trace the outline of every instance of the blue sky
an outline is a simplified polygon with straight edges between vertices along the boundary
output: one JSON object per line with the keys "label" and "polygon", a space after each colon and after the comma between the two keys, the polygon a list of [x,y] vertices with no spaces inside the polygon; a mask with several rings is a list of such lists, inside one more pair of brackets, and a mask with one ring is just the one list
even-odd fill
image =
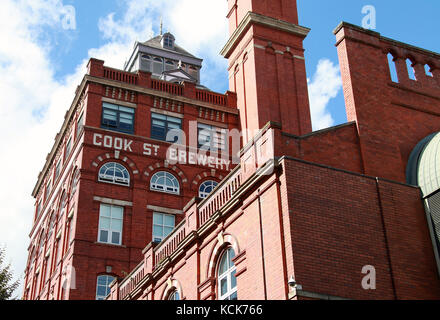
{"label": "blue sky", "polygon": [[[309,77],[313,76],[319,60],[326,57],[336,64],[338,63],[335,40],[332,30],[343,20],[354,24],[361,25],[364,16],[361,11],[365,5],[372,5],[376,8],[377,20],[377,31],[385,36],[437,52],[440,52],[440,42],[435,40],[440,29],[440,21],[436,15],[440,10],[440,2],[432,0],[421,0],[414,6],[414,1],[406,0],[399,1],[391,0],[384,1],[374,0],[334,0],[330,1],[318,0],[298,0],[299,20],[301,25],[311,28],[312,30],[305,42],[307,71]],[[76,12],[77,30],[66,33],[62,33],[55,36],[59,42],[61,49],[52,51],[51,56],[56,66],[56,78],[60,80],[67,74],[73,73],[81,60],[87,58],[89,49],[101,46],[110,40],[103,38],[98,26],[99,20],[113,12],[116,19],[123,16],[126,5],[126,1],[116,0],[95,0],[91,1],[77,0],[64,1],[64,5],[74,5]],[[346,121],[343,97],[341,90],[336,97],[329,102],[327,108],[334,119],[334,124],[339,124]],[[220,72],[215,74],[222,77],[216,84],[209,87],[213,90],[222,92],[227,90],[228,85],[226,72]],[[160,15],[156,14],[153,21],[153,29],[157,34]],[[209,78],[208,67],[204,68],[204,76]],[[144,40],[148,38],[147,32]],[[205,61],[205,65],[210,63]]]}
{"label": "blue sky", "polygon": [[[226,0],[3,0],[0,15],[0,112],[2,123],[0,130],[0,149],[8,151],[8,156],[0,157],[0,167],[12,169],[4,173],[0,190],[0,244],[6,244],[9,256],[18,274],[24,270],[29,242],[27,236],[31,228],[34,201],[30,194],[73,97],[75,89],[85,72],[85,65],[90,56],[105,60],[107,65],[120,68],[128,56],[135,40],[144,41],[158,32],[160,16],[164,19],[164,31],[171,31],[176,37],[176,42],[194,54],[204,59],[204,66],[202,70],[202,82],[214,91],[225,92],[228,88],[226,61],[218,54],[227,40]],[[300,24],[313,29],[305,42],[307,71],[310,82],[310,93],[315,129],[346,122],[333,29],[343,20],[360,26],[364,16],[361,11],[365,5],[374,5],[377,15],[377,31],[385,36],[440,53],[440,44],[438,40],[440,1],[428,0],[413,1],[405,0],[298,0]],[[63,22],[66,16],[66,5],[75,8],[75,29],[63,28]]]}

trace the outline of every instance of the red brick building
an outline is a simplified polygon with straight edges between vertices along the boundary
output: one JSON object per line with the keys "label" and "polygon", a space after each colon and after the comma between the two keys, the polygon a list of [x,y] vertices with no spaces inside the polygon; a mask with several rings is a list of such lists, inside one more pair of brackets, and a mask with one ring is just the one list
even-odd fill
{"label": "red brick building", "polygon": [[[289,0],[229,0],[230,38],[221,53],[229,62],[230,91],[223,95],[208,91],[199,82],[201,61],[176,45],[174,37],[168,33],[137,45],[124,71],[105,67],[104,62],[92,59],[34,191],[36,202],[35,222],[32,230],[24,295],[24,299],[103,299],[109,293],[111,299],[440,299],[438,236],[440,230],[439,171],[436,163],[440,126],[440,55],[383,37],[378,33],[343,23],[335,29],[349,123],[312,133],[308,97],[303,42],[310,29],[298,25],[296,2]],[[237,165],[232,140],[225,133],[226,129],[242,129],[243,135]],[[172,144],[181,137],[173,135],[172,129],[182,129],[191,142],[189,147]],[[205,143],[225,151],[222,156],[199,153]],[[365,276],[370,276],[369,289],[364,284]],[[397,79],[393,79],[390,67],[396,69]]]}

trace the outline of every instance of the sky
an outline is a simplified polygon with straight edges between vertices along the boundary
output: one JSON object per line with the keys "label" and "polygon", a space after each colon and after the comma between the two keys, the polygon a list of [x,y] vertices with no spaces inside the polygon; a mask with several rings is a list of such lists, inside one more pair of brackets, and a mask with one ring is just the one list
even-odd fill
{"label": "sky", "polygon": [[[204,60],[200,82],[214,91],[225,92],[228,88],[226,61],[219,53],[228,38],[226,14],[228,4],[223,0],[0,0],[0,117],[2,125],[0,129],[0,167],[4,169],[0,185],[0,245],[7,247],[7,256],[18,278],[23,274],[27,257],[28,236],[31,229],[34,202],[31,193],[61,125],[65,114],[74,96],[75,89],[80,82],[86,70],[85,66],[90,57],[102,59],[107,66],[121,68],[128,57],[136,40],[145,41],[159,33],[159,24],[162,16],[165,31],[173,32],[177,44]],[[438,40],[440,1],[430,0],[419,0],[416,5],[411,0],[298,0],[299,24],[312,29],[304,43],[313,128],[317,130],[346,122],[345,108],[333,29],[343,20],[361,26],[365,15],[361,10],[367,5],[372,5],[376,12],[376,31],[388,37],[440,53],[440,44]],[[21,296],[21,286],[16,294]]]}

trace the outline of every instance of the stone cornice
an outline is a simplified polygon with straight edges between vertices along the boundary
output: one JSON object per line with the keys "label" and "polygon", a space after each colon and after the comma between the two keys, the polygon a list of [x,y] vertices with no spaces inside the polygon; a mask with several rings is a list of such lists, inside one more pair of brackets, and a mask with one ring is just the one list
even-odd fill
{"label": "stone cornice", "polygon": [[[382,43],[386,43],[390,45],[402,48],[408,50],[418,52],[418,53],[430,56],[436,59],[440,59],[440,55],[439,53],[428,50],[415,46],[402,42],[389,38],[383,36],[379,33],[375,31],[369,30],[350,23],[342,22],[334,29],[333,33],[336,35],[344,28],[350,29],[374,37],[378,38]],[[348,36],[344,36],[343,38],[339,39],[338,43],[342,41],[345,38],[353,39],[353,37]]]}
{"label": "stone cornice", "polygon": [[268,27],[277,30],[285,32],[299,36],[305,38],[308,34],[311,29],[304,27],[281,20],[270,17],[265,16],[252,12],[248,12],[243,19],[226,44],[221,51],[220,54],[226,58],[229,58],[233,50],[236,46],[238,42],[251,25],[256,24]]}

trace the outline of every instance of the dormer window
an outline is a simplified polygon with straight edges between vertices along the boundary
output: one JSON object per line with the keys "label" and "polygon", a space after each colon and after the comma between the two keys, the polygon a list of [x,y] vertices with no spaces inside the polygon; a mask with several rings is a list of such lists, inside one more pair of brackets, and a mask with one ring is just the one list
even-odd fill
{"label": "dormer window", "polygon": [[164,48],[173,50],[174,48],[174,41],[175,39],[173,35],[169,33],[167,33],[163,35],[162,40],[162,47]]}

